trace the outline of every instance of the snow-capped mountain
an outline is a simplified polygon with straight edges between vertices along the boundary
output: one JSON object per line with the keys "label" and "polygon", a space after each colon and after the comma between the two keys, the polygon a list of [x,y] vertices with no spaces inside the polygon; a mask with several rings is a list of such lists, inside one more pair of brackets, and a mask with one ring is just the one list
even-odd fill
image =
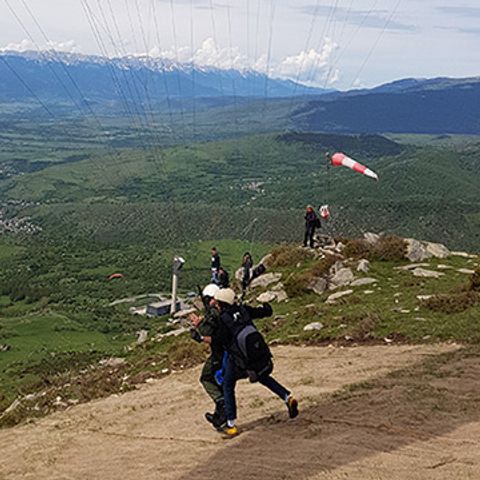
{"label": "snow-capped mountain", "polygon": [[285,97],[294,95],[318,95],[332,90],[308,87],[289,80],[270,78],[262,73],[250,70],[243,71],[232,69],[226,70],[210,67],[204,67],[188,63],[178,63],[168,59],[142,56],[133,56],[113,58],[47,51],[43,52],[11,52],[5,51],[0,54],[0,101],[20,101],[31,98],[34,94],[47,102],[79,101],[106,102],[121,101],[127,103],[164,101],[169,98],[216,97]]}

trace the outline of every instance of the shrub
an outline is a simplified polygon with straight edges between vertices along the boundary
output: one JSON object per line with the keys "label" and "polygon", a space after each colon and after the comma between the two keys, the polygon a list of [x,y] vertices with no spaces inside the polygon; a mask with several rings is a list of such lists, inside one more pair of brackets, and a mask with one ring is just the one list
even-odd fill
{"label": "shrub", "polygon": [[362,258],[366,258],[370,260],[391,261],[398,261],[404,259],[407,252],[407,244],[405,240],[394,235],[380,237],[378,241],[374,244],[369,243],[363,239],[354,239],[347,242],[343,252],[347,257]]}
{"label": "shrub", "polygon": [[282,245],[275,248],[271,253],[272,256],[271,267],[292,267],[296,266],[299,262],[303,262],[311,258],[312,254],[308,250],[298,247],[291,245]]}
{"label": "shrub", "polygon": [[480,268],[477,268],[472,276],[470,280],[470,291],[480,291]]}
{"label": "shrub", "polygon": [[431,310],[437,312],[449,314],[460,313],[475,305],[479,302],[479,297],[478,293],[470,291],[464,291],[466,292],[443,294],[436,295],[424,301],[424,305]]}

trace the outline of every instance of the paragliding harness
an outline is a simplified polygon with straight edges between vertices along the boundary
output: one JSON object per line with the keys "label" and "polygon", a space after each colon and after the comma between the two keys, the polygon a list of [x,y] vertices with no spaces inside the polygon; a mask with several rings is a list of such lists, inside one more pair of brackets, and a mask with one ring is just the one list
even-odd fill
{"label": "paragliding harness", "polygon": [[272,354],[262,334],[257,330],[244,306],[240,305],[238,311],[233,314],[233,317],[236,328],[236,332],[231,350],[235,364],[241,371],[246,373],[251,383],[257,382],[262,377],[271,374],[273,370]]}

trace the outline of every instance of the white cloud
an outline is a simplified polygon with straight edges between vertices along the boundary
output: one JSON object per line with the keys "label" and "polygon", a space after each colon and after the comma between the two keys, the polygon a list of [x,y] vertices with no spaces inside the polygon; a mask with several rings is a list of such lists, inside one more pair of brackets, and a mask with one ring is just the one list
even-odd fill
{"label": "white cloud", "polygon": [[[218,46],[212,38],[208,37],[202,43],[193,53],[191,47],[183,46],[173,47],[163,50],[156,46],[149,50],[148,54],[131,53],[130,56],[141,57],[149,57],[155,59],[163,58],[174,62],[187,63],[193,63],[198,66],[205,67],[213,67],[221,69],[236,69],[241,71],[250,70],[266,73],[273,77],[278,78],[297,80],[308,85],[319,85],[325,83],[332,85],[339,79],[338,69],[332,69],[331,63],[332,55],[338,47],[331,39],[326,38],[320,52],[313,49],[289,56],[278,62],[272,61],[267,65],[267,55],[263,54],[253,62],[236,47],[231,48]],[[44,45],[36,45],[26,39],[18,43],[11,43],[4,47],[0,51],[14,51],[18,52],[35,51],[49,51],[54,50],[59,52],[74,53],[80,53],[80,49],[73,40],[62,42],[50,42]]]}
{"label": "white cloud", "polygon": [[339,46],[331,39],[326,37],[320,53],[314,49],[303,51],[296,55],[285,58],[276,68],[274,72],[277,75],[283,77],[297,79],[301,82],[309,84],[317,84],[325,80],[327,75],[335,81],[338,77],[337,69],[334,76],[328,74],[328,68],[332,55]]}
{"label": "white cloud", "polygon": [[20,43],[10,43],[4,47],[0,48],[0,51],[27,52],[25,51],[47,51],[54,50],[59,52],[72,53],[79,53],[79,48],[75,41],[71,40],[63,42],[50,41],[46,44],[40,45],[34,43],[27,39],[23,39]]}

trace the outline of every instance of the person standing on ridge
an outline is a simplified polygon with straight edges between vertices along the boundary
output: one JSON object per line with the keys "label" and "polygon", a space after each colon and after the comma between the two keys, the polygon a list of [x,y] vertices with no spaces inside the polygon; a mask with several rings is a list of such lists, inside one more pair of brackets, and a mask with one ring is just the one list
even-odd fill
{"label": "person standing on ridge", "polygon": [[216,247],[212,247],[211,252],[211,280],[213,283],[218,284],[218,274],[221,264],[220,256]]}
{"label": "person standing on ridge", "polygon": [[242,262],[242,278],[241,282],[242,286],[242,292],[245,292],[250,282],[251,274],[251,270],[253,267],[253,260],[251,254],[248,252],[246,252],[243,257]]}
{"label": "person standing on ridge", "polygon": [[218,272],[218,286],[221,288],[228,288],[230,285],[229,275],[227,271],[221,266],[220,265]]}
{"label": "person standing on ridge", "polygon": [[236,305],[235,300],[235,293],[231,288],[217,290],[214,297],[220,313],[219,334],[219,340],[227,354],[223,375],[223,387],[226,417],[226,425],[224,432],[229,439],[239,434],[236,424],[236,409],[235,388],[237,380],[243,378],[249,378],[252,383],[257,381],[277,395],[286,404],[290,418],[295,418],[298,414],[298,402],[285,387],[278,383],[271,375],[273,364],[271,360],[271,353],[261,334],[255,328],[253,320],[271,316],[273,312],[270,304],[264,304],[260,307],[253,307],[246,305]]}
{"label": "person standing on ridge", "polygon": [[220,313],[215,304],[214,297],[215,293],[220,289],[216,284],[209,284],[203,290],[201,294],[205,312],[203,317],[194,312],[190,314],[189,318],[193,327],[191,331],[191,335],[192,339],[200,343],[205,343],[209,345],[211,349],[211,353],[205,362],[200,375],[200,381],[206,392],[215,403],[215,409],[213,413],[205,413],[206,420],[213,425],[216,429],[220,429],[226,425],[226,419],[223,388],[217,382],[215,376],[216,372],[222,369],[222,365],[224,350],[218,338],[218,331],[220,320]]}
{"label": "person standing on ridge", "polygon": [[315,212],[313,207],[309,204],[306,208],[305,221],[305,230],[303,246],[307,248],[307,243],[312,249],[314,246],[314,239],[315,229],[320,226],[320,221]]}

